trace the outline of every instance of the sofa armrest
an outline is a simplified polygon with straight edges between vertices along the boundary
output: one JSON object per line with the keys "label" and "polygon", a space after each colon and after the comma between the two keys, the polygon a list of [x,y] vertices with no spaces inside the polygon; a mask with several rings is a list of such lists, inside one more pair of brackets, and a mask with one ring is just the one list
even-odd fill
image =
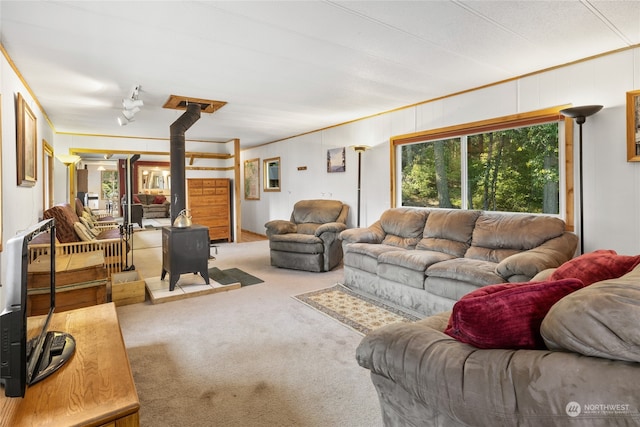
{"label": "sofa armrest", "polygon": [[343,244],[348,243],[374,243],[381,244],[386,234],[381,226],[380,221],[377,221],[367,228],[354,228],[345,230],[341,232],[339,237],[343,242]]}
{"label": "sofa armrest", "polygon": [[518,275],[525,276],[531,279],[540,272],[547,269],[557,267],[572,258],[577,247],[578,238],[574,233],[566,232],[560,236],[550,240],[535,248],[509,256],[499,263],[496,268],[496,273],[508,280],[512,276]]}
{"label": "sofa armrest", "polygon": [[316,230],[314,234],[318,237],[322,234],[327,232],[331,233],[335,233],[337,234],[345,230],[346,230],[346,225],[342,223],[336,222],[332,222],[330,223],[326,223],[319,226]]}
{"label": "sofa armrest", "polygon": [[297,232],[297,225],[292,222],[285,220],[273,220],[265,223],[266,230],[266,234],[268,237],[272,235],[293,233]]}

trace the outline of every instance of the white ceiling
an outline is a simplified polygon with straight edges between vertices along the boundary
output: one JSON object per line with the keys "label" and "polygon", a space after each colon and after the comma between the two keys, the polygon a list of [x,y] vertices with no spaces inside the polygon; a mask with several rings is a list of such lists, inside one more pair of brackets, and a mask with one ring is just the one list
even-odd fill
{"label": "white ceiling", "polygon": [[[229,103],[212,115],[206,114],[187,131],[187,138],[217,141],[239,138],[243,148],[330,126],[640,43],[640,1],[181,1],[158,2],[58,1],[0,1],[0,41],[43,107],[58,132],[168,138],[170,125],[183,112],[161,108],[170,94],[224,101]],[[124,99],[135,84],[141,85],[140,97],[145,104],[133,123],[122,127],[116,123]]]}

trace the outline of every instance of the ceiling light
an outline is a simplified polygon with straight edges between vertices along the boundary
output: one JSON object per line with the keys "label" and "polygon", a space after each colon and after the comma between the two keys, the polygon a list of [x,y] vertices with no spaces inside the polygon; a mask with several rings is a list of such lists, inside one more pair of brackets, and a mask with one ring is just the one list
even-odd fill
{"label": "ceiling light", "polygon": [[138,99],[123,99],[123,107],[127,110],[132,110],[137,108],[139,112],[139,107],[145,106],[142,100]]}
{"label": "ceiling light", "polygon": [[140,87],[140,85],[135,85],[132,89],[128,97],[122,100],[122,104],[124,108],[121,114],[117,119],[120,126],[125,126],[130,122],[134,121],[134,115],[141,110],[139,109],[145,105],[142,100],[138,99]]}
{"label": "ceiling light", "polygon": [[[120,126],[124,126],[128,124],[130,121],[134,121],[132,117],[132,119],[129,119],[123,115],[122,115],[118,117],[117,120]],[[124,110],[123,113],[124,115]]]}
{"label": "ceiling light", "polygon": [[132,121],[133,121],[134,117],[135,114],[141,110],[137,107],[131,110],[124,110],[123,109],[122,114],[127,120]]}

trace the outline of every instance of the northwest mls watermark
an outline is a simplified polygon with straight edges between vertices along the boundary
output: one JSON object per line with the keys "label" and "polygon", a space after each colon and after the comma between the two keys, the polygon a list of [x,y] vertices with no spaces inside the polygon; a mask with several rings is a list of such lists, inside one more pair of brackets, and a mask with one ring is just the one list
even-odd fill
{"label": "northwest mls watermark", "polygon": [[566,414],[571,417],[577,417],[581,415],[598,416],[623,416],[632,414],[637,415],[637,411],[632,411],[631,405],[624,403],[594,403],[582,404],[572,401],[567,404],[565,408]]}

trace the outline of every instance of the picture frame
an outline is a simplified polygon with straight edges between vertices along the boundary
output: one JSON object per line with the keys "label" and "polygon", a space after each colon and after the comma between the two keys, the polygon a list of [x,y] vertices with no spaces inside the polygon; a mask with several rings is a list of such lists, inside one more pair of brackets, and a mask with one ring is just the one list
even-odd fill
{"label": "picture frame", "polygon": [[280,157],[274,157],[276,158],[263,159],[263,191],[268,192],[277,192],[281,191],[281,176]]}
{"label": "picture frame", "polygon": [[327,149],[327,173],[342,172],[346,172],[346,147],[341,148]]}
{"label": "picture frame", "polygon": [[626,110],[627,132],[627,162],[640,162],[640,90],[626,92]]}
{"label": "picture frame", "polygon": [[245,160],[244,165],[244,194],[245,200],[259,200],[260,198],[259,182],[260,178],[260,171],[259,158],[253,158],[255,159]]}
{"label": "picture frame", "polygon": [[37,119],[22,95],[18,92],[17,99],[17,136],[16,140],[17,170],[17,185],[30,187],[35,185],[37,180]]}

